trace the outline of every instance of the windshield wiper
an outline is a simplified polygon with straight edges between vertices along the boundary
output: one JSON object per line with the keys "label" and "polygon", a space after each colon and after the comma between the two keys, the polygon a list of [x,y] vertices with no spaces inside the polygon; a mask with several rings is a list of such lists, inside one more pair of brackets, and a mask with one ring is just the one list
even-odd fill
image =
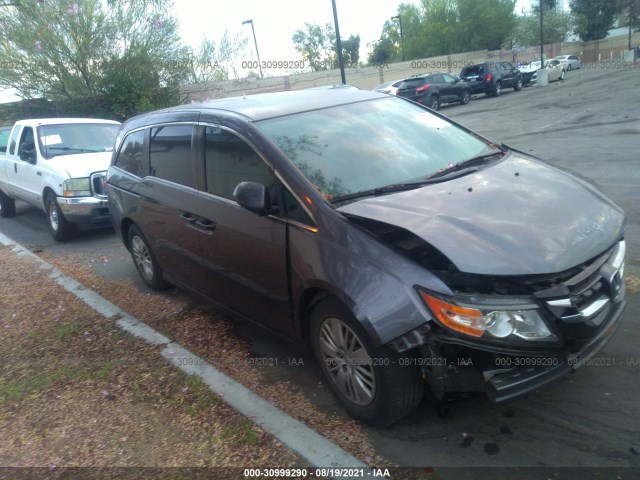
{"label": "windshield wiper", "polygon": [[470,173],[479,169],[478,167],[489,162],[497,157],[501,158],[506,152],[503,150],[498,150],[483,154],[482,154],[467,160],[458,163],[444,169],[429,176],[428,179],[440,178],[448,175],[454,172],[459,172],[463,171]]}
{"label": "windshield wiper", "polygon": [[67,151],[78,152],[91,153],[95,153],[99,151],[97,150],[89,149],[85,148],[65,147],[48,147],[47,150],[58,150]]}
{"label": "windshield wiper", "polygon": [[331,198],[331,202],[339,202],[367,196],[376,196],[418,188],[423,186],[444,181],[454,177],[453,173],[457,173],[455,177],[464,175],[478,170],[480,165],[487,163],[498,155],[502,156],[507,152],[504,150],[497,150],[477,156],[465,161],[458,163],[433,174],[422,180],[397,184],[393,184],[368,190],[338,196]]}

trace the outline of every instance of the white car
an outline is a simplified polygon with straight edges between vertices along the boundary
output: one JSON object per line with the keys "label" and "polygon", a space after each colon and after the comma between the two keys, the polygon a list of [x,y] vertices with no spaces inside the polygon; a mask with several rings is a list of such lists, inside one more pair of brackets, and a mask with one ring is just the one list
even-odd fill
{"label": "white car", "polygon": [[399,87],[403,80],[393,80],[393,81],[383,83],[383,84],[379,85],[373,89],[373,91],[390,94],[391,95],[396,95]]}
{"label": "white car", "polygon": [[[519,69],[522,75],[523,85],[531,84],[537,82],[537,73],[541,66],[541,61],[534,61],[530,63],[519,67]],[[553,59],[546,62],[544,67],[549,70],[549,81],[556,80],[564,80],[566,70],[564,64],[557,60]]]}
{"label": "white car", "polygon": [[562,63],[566,71],[570,71],[576,69],[581,69],[581,61],[577,56],[573,55],[561,55],[554,58],[553,60],[558,60]]}

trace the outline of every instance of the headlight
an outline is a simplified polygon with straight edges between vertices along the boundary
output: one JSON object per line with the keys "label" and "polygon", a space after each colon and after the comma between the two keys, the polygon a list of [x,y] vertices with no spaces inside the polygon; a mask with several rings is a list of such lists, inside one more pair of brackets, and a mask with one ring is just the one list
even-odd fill
{"label": "headlight", "polygon": [[91,196],[91,191],[90,180],[87,176],[87,178],[77,178],[65,180],[63,184],[63,196],[66,197],[87,196]]}
{"label": "headlight", "polygon": [[550,330],[540,315],[536,305],[510,298],[501,299],[485,297],[481,300],[477,297],[469,297],[477,300],[480,305],[455,304],[445,301],[419,290],[421,296],[436,318],[442,325],[454,331],[478,338],[505,340],[517,339],[529,341],[552,341],[558,339]]}

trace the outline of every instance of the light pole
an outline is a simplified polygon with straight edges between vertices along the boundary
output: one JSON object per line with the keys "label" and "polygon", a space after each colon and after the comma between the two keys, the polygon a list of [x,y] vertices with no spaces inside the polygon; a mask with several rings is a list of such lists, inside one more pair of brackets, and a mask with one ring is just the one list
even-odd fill
{"label": "light pole", "polygon": [[346,77],[344,68],[344,64],[342,50],[342,44],[341,42],[339,28],[337,12],[335,0],[332,0],[332,4],[334,20],[336,37],[336,44],[337,52],[342,84],[345,85],[346,83]]}
{"label": "light pole", "polygon": [[403,33],[401,17],[402,16],[398,15],[390,18],[393,20],[398,20],[399,24],[400,34],[401,45],[402,61],[405,61],[404,49],[403,44]]}
{"label": "light pole", "polygon": [[539,4],[540,16],[540,37],[541,47],[540,45],[541,53],[541,69],[545,68],[544,57],[544,40],[543,17],[543,11],[544,7],[543,2],[544,1],[540,0]]}
{"label": "light pole", "polygon": [[255,31],[253,21],[252,19],[249,19],[242,22],[242,25],[248,24],[252,24],[251,25],[253,36],[258,62],[258,64],[260,72],[260,77],[263,78],[263,74],[260,59]]}

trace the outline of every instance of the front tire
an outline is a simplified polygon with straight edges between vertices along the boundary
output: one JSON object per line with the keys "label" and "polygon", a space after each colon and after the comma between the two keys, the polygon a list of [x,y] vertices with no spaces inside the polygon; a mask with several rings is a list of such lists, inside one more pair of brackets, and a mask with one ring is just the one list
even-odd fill
{"label": "front tire", "polygon": [[130,252],[136,268],[143,281],[151,288],[155,290],[163,290],[167,285],[162,276],[162,271],[146,239],[137,226],[133,225],[129,229],[127,238]]}
{"label": "front tire", "polygon": [[521,91],[523,87],[522,79],[520,78],[518,78],[514,87],[514,91]]}
{"label": "front tire", "polygon": [[14,217],[16,214],[15,201],[11,198],[7,196],[4,192],[0,191],[0,217],[7,218]]}
{"label": "front tire", "polygon": [[397,422],[411,412],[421,401],[424,390],[424,384],[413,362],[401,362],[400,355],[385,347],[374,347],[363,329],[349,310],[335,298],[327,298],[316,304],[311,313],[310,326],[311,343],[314,354],[321,367],[325,379],[338,399],[352,416],[372,426],[385,427]]}
{"label": "front tire", "polygon": [[53,238],[57,241],[64,241],[73,237],[77,231],[77,226],[74,222],[69,222],[64,216],[57,202],[57,198],[54,194],[50,193],[46,198],[45,202],[47,222],[49,230]]}

